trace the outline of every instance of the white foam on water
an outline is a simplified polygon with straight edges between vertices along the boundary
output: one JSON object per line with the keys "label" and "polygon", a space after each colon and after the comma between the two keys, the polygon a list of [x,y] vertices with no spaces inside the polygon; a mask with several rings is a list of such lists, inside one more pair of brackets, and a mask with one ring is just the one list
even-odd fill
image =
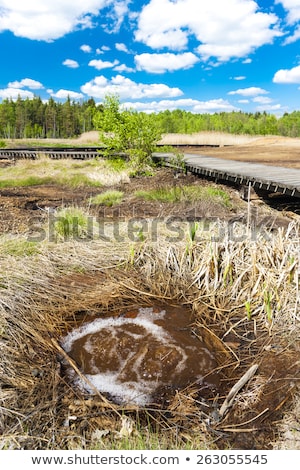
{"label": "white foam on water", "polygon": [[[144,328],[149,334],[153,334],[159,340],[167,340],[169,336],[162,327],[152,322],[155,320],[162,319],[165,314],[164,310],[158,313],[153,313],[153,308],[140,308],[136,318],[128,318],[124,317],[98,318],[93,321],[83,325],[77,329],[71,331],[61,342],[63,349],[68,352],[72,349],[74,342],[85,336],[95,334],[104,329],[110,329],[113,335],[115,328],[129,324],[138,325]],[[130,334],[134,336],[134,332]]]}
{"label": "white foam on water", "polygon": [[[166,313],[163,309],[157,313],[151,308],[140,308],[135,318],[120,317],[98,318],[72,331],[62,340],[61,345],[72,356],[72,348],[76,346],[75,342],[82,339],[80,348],[88,353],[88,373],[84,371],[84,366],[82,371],[89,381],[102,393],[109,393],[119,404],[135,404],[139,406],[144,406],[151,402],[154,392],[161,386],[172,386],[172,379],[187,369],[188,355],[184,348],[161,325],[154,322],[164,319]],[[71,370],[67,371],[71,380],[81,389],[93,393],[92,388]],[[99,370],[96,359],[104,355],[104,362],[107,354],[107,361],[113,362],[113,370]],[[131,347],[122,348],[119,341],[126,336]],[[109,338],[110,348],[108,352],[100,346]],[[188,348],[196,352],[197,348],[192,346]],[[159,357],[151,357],[151,353],[156,353]],[[141,328],[129,328],[132,324]],[[205,359],[203,359],[203,367],[205,370]],[[165,370],[171,370],[166,376]],[[202,376],[198,377],[201,383]]]}
{"label": "white foam on water", "polygon": [[[85,375],[95,387],[102,393],[108,393],[120,404],[135,404],[140,406],[144,406],[150,402],[152,393],[154,392],[157,386],[157,382],[152,382],[140,380],[136,382],[119,382],[118,378],[118,374],[103,374],[99,373],[94,375]],[[94,392],[85,386],[84,388],[90,392]],[[82,383],[78,385],[82,385]]]}

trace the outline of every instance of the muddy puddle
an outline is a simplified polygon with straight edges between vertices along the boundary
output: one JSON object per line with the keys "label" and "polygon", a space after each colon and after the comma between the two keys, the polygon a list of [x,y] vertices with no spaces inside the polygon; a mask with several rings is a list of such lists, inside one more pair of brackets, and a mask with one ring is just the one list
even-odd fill
{"label": "muddy puddle", "polygon": [[115,402],[119,404],[132,404],[143,406],[155,403],[160,403],[168,397],[173,396],[176,390],[180,390],[190,385],[195,384],[203,396],[216,390],[219,384],[219,377],[216,371],[217,363],[215,355],[197,336],[191,327],[190,311],[180,307],[157,308],[147,307],[126,312],[117,316],[95,319],[71,331],[61,342],[62,347],[75,362],[82,373],[89,381],[85,382],[71,368],[67,369],[67,375],[74,385],[87,392],[94,393],[88,382]]}

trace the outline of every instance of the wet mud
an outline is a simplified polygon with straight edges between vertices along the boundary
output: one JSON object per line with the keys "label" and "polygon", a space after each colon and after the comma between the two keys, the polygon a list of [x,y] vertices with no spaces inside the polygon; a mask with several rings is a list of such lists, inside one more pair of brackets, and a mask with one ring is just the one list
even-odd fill
{"label": "wet mud", "polygon": [[[180,390],[192,384],[196,385],[203,395],[218,389],[220,378],[216,371],[217,363],[214,352],[194,334],[190,324],[190,311],[182,307],[168,307],[164,309],[155,307],[148,307],[130,311],[116,317],[100,318],[84,324],[79,328],[72,330],[62,341],[62,345],[69,355],[76,363],[81,371],[96,388],[102,393],[108,393],[113,400],[120,404],[135,404],[144,406],[154,402],[159,403]],[[79,379],[74,376],[72,370],[68,370],[69,377],[75,379],[75,385],[93,392]]]}

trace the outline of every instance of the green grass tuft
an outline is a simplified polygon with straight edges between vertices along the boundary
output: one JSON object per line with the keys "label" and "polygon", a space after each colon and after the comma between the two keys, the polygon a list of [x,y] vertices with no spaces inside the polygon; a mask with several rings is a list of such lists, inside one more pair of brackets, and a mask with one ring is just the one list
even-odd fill
{"label": "green grass tuft", "polygon": [[97,205],[104,205],[110,207],[117,204],[121,203],[124,195],[124,193],[120,191],[114,190],[109,190],[105,192],[97,195],[97,196],[91,198],[90,200],[90,204]]}
{"label": "green grass tuft", "polygon": [[156,201],[166,203],[178,203],[187,202],[194,203],[203,200],[207,201],[218,202],[226,207],[230,206],[230,196],[226,191],[209,186],[207,187],[199,185],[191,185],[189,186],[175,186],[155,189],[150,191],[140,190],[135,192],[136,197],[149,201]]}
{"label": "green grass tuft", "polygon": [[37,254],[40,252],[39,245],[35,242],[28,241],[21,238],[13,238],[9,239],[3,238],[0,241],[0,254],[9,255],[18,257],[23,256],[32,256]]}
{"label": "green grass tuft", "polygon": [[67,240],[72,238],[77,239],[87,238],[91,228],[89,222],[90,218],[88,214],[82,209],[75,207],[69,207],[60,210],[55,216],[54,223],[52,229],[56,238],[61,239]]}

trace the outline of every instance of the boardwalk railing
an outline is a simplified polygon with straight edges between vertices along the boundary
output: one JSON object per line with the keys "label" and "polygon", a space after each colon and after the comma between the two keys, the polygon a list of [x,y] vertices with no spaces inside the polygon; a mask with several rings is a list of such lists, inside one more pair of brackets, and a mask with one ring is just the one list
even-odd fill
{"label": "boardwalk railing", "polygon": [[85,147],[83,148],[18,148],[14,149],[2,148],[0,150],[0,159],[16,160],[21,159],[36,159],[43,155],[50,157],[48,158],[57,159],[71,158],[74,159],[86,159],[95,158],[101,156],[101,150],[104,150],[100,147]]}
{"label": "boardwalk railing", "polygon": [[[185,153],[184,158],[185,169],[193,174],[205,177],[212,178],[217,181],[234,183],[242,186],[247,185],[251,185],[254,189],[274,193],[279,193],[300,198],[300,169],[296,169],[229,160],[201,155]],[[82,147],[80,148],[52,148],[0,149],[0,159],[7,159],[11,160],[24,159],[34,159],[39,158],[42,154],[54,159],[63,159],[67,158],[78,159],[90,159],[102,156],[103,152],[103,148],[99,147]],[[174,155],[171,153],[154,153],[153,158],[155,161],[164,162],[174,167]],[[118,154],[120,157],[125,155]]]}
{"label": "boardwalk railing", "polygon": [[[216,181],[234,183],[241,186],[247,186],[251,185],[254,189],[264,191],[271,193],[279,193],[300,198],[300,169],[289,168],[253,163],[243,162],[224,159],[202,155],[198,155],[186,153],[184,156],[184,161],[186,170],[196,175],[213,179]],[[154,153],[154,159],[158,160],[171,161],[175,157],[169,153]]]}

